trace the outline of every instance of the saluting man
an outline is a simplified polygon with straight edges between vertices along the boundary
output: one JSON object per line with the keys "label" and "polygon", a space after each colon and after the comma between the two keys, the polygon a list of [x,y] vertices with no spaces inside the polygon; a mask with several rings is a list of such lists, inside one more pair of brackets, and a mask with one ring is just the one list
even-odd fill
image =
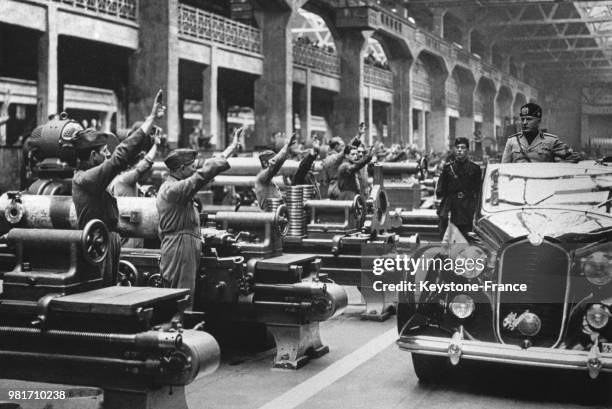
{"label": "saluting man", "polygon": [[170,171],[168,178],[160,187],[156,200],[156,204],[159,215],[159,234],[161,241],[161,248],[160,271],[166,286],[173,288],[190,288],[190,305],[193,305],[196,276],[199,269],[201,248],[200,218],[193,199],[198,191],[220,173],[230,168],[228,161],[223,157],[217,157],[206,160],[199,170],[195,161],[198,152],[192,149],[176,149],[166,157],[165,162]]}
{"label": "saluting man", "polygon": [[574,162],[578,162],[581,157],[570,148],[555,135],[541,131],[539,128],[542,116],[542,110],[540,106],[534,103],[527,103],[520,108],[520,116],[522,127],[522,131],[512,135],[508,138],[502,158],[502,163],[539,162],[554,162],[556,157],[565,161]]}

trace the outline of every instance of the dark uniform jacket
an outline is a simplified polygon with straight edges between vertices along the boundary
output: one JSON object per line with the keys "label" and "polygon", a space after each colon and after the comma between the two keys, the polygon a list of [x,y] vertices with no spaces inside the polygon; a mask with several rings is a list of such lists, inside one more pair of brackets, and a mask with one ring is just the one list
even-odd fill
{"label": "dark uniform jacket", "polygon": [[456,225],[471,225],[481,187],[481,170],[479,166],[470,160],[462,162],[457,161],[448,163],[444,166],[437,185],[436,192],[436,196],[442,201],[438,210],[438,215],[442,218],[447,218],[450,211],[451,217],[451,221]]}
{"label": "dark uniform jacket", "polygon": [[571,149],[555,135],[540,131],[530,145],[522,132],[511,135],[508,139],[505,147],[502,159],[502,163],[539,162],[553,162],[557,158],[568,161],[577,162],[581,159],[578,154],[573,153]]}

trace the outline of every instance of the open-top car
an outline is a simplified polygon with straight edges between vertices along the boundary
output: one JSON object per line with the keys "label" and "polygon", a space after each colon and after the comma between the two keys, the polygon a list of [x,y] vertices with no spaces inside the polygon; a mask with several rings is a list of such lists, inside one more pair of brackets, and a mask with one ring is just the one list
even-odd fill
{"label": "open-top car", "polygon": [[[441,268],[442,263],[428,263],[428,267],[407,273],[406,280],[415,283],[415,291],[400,292],[398,312],[399,347],[412,353],[415,372],[421,381],[437,381],[448,372],[449,365],[471,360],[585,371],[594,379],[602,372],[612,371],[612,211],[612,168],[594,164],[542,163],[490,164],[485,173],[480,203],[475,215],[474,230],[467,238],[468,244],[432,244],[420,249],[412,258],[450,260],[456,262],[452,268]],[[473,269],[459,268],[467,259],[480,260]]]}

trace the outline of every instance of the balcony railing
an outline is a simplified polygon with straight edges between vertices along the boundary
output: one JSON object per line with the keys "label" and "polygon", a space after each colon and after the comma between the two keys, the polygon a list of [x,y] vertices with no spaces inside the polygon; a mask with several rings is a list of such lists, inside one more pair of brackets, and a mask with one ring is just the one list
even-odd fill
{"label": "balcony railing", "polygon": [[261,33],[259,29],[232,20],[206,11],[182,4],[179,4],[179,34],[196,39],[215,42],[229,46],[238,49],[255,53],[261,53]]}
{"label": "balcony railing", "polygon": [[393,89],[393,74],[391,71],[382,69],[368,64],[364,64],[364,83],[380,87],[389,89]]}
{"label": "balcony railing", "polygon": [[136,22],[138,17],[138,0],[49,0],[51,2],[69,6],[86,11],[92,12],[99,15],[113,17]]}
{"label": "balcony railing", "polygon": [[446,101],[448,106],[452,108],[456,108],[456,109],[460,107],[460,98],[459,93],[452,91],[447,91],[446,96]]}
{"label": "balcony railing", "polygon": [[340,64],[338,56],[315,47],[311,45],[295,43],[293,46],[293,64],[307,67],[323,73],[335,75],[340,75]]}
{"label": "balcony railing", "polygon": [[412,81],[412,88],[411,92],[413,97],[420,100],[427,102],[432,102],[432,93],[431,84],[426,83],[416,79]]}

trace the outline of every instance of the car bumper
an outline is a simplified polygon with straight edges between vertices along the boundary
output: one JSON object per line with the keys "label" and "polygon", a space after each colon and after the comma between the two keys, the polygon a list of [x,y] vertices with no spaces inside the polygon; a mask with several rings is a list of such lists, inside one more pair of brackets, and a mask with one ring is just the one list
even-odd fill
{"label": "car bumper", "polygon": [[526,349],[513,345],[477,341],[463,340],[457,332],[452,338],[448,338],[429,336],[401,336],[397,343],[400,349],[415,353],[440,356],[447,356],[453,364],[457,364],[460,359],[476,360],[506,364],[512,364],[550,368],[582,370],[587,371],[592,378],[596,378],[600,372],[612,372],[612,353],[599,353],[599,348],[595,347],[589,351],[583,351],[534,347]]}

